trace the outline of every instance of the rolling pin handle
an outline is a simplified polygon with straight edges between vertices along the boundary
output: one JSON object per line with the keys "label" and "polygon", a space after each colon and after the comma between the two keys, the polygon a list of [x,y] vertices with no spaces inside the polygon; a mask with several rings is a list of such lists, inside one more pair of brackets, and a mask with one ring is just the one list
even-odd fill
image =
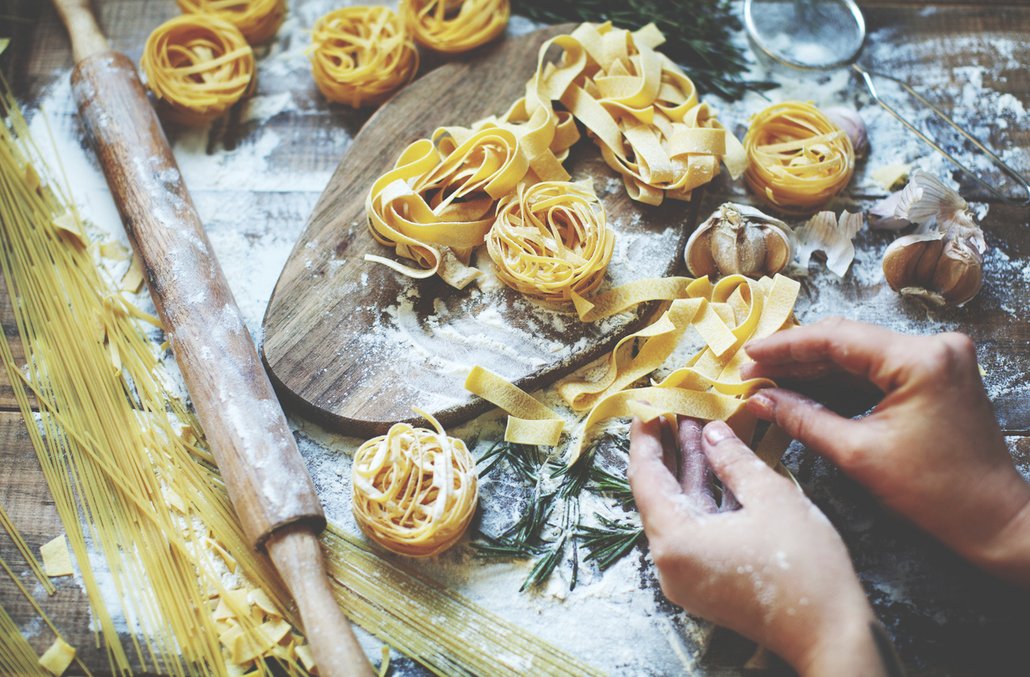
{"label": "rolling pin handle", "polygon": [[110,50],[109,43],[98,25],[92,10],[91,0],[53,0],[54,5],[68,31],[70,39],[74,61],[78,62],[92,55]]}

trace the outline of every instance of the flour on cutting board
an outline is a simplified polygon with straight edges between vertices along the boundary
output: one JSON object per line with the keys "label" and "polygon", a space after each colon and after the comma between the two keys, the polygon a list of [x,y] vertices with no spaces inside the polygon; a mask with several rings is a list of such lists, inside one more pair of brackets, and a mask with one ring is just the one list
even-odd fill
{"label": "flour on cutting board", "polygon": [[[275,41],[258,51],[258,92],[240,111],[242,136],[228,143],[216,125],[198,130],[175,130],[171,135],[175,156],[251,333],[260,340],[260,322],[277,276],[355,129],[353,113],[335,107],[330,115],[310,80],[305,50],[314,19],[340,3],[321,0],[294,4]],[[419,564],[425,571],[490,609],[610,672],[622,674],[668,674],[695,669],[711,628],[663,602],[647,555],[639,549],[603,574],[581,563],[579,586],[568,591],[569,566],[566,561],[541,593],[517,593],[531,563],[492,563],[475,560],[471,548],[463,547]],[[448,327],[420,323],[413,309],[420,300],[416,284],[379,314],[375,345],[425,352],[426,364],[447,378],[464,379],[469,351],[488,356],[488,366],[503,374],[577,349],[545,338],[529,325],[518,348],[498,341],[500,314],[489,304],[502,290],[489,271],[489,258],[482,252],[477,264],[487,272],[483,282],[470,290],[466,302],[484,307],[474,323]],[[751,77],[776,80],[778,87],[765,95],[749,94],[739,105],[711,100],[723,121],[740,136],[752,115],[774,99],[815,99],[818,105],[847,104],[858,107],[869,128],[871,151],[856,176],[856,193],[883,194],[867,175],[878,166],[903,159],[948,178],[949,165],[870,101],[846,70],[809,76],[754,65]],[[967,317],[962,310],[937,313],[902,299],[884,285],[879,260],[892,235],[863,230],[857,239],[855,263],[843,280],[815,265],[804,282],[796,313],[803,323],[838,313],[883,324],[902,331],[925,333],[958,329]],[[929,94],[948,94],[957,118],[979,137],[997,141],[1004,157],[1025,173],[1030,167],[1026,152],[1008,143],[1010,131],[1026,127],[1025,103],[996,88],[988,73],[1022,68],[1027,52],[1015,39],[966,37],[947,38],[955,48],[983,56],[948,72],[943,66],[921,69],[919,87]],[[102,175],[81,136],[66,73],[62,73],[42,98],[75,201],[103,238],[126,239]],[[330,518],[356,533],[350,510],[350,455],[362,440],[335,435],[305,421],[293,420],[298,443]],[[984,290],[974,303],[1023,322],[1030,312],[1030,259],[1009,250],[987,227],[991,249],[986,256]],[[915,42],[888,28],[870,34],[865,55],[882,63],[909,62],[940,53],[939,37]],[[483,529],[511,521],[524,502],[499,478],[482,481]],[[993,398],[1026,392],[1024,367],[984,353],[987,386]],[[664,239],[618,238],[611,271],[613,281],[623,280],[625,261],[646,259],[657,248],[674,247],[675,236]],[[448,432],[467,440],[479,455],[503,433],[503,415],[493,412]],[[302,147],[275,120],[317,121],[317,149]],[[446,355],[425,346],[426,332],[447,332],[455,337],[455,351]],[[872,578],[871,586],[905,602],[907,593],[886,578]],[[575,317],[533,313],[552,332]],[[607,176],[596,185],[599,195],[623,190],[619,179]],[[583,514],[613,509],[584,493]],[[508,31],[523,34],[535,24],[515,16]],[[293,152],[311,158],[307,163],[290,162],[286,172],[280,159]],[[42,115],[32,118],[33,131],[45,140]],[[552,388],[539,394],[552,406],[561,406]],[[625,422],[610,425],[611,434],[625,436]],[[787,458],[796,465],[801,452],[795,444]],[[377,643],[362,634],[365,647],[374,653]],[[181,379],[171,362],[172,379],[181,391]],[[925,122],[926,114],[908,108],[905,112]],[[953,73],[963,84],[956,90],[951,85]],[[153,311],[145,294],[138,302]],[[577,417],[562,408],[571,423]],[[730,189],[744,194],[739,182]]]}

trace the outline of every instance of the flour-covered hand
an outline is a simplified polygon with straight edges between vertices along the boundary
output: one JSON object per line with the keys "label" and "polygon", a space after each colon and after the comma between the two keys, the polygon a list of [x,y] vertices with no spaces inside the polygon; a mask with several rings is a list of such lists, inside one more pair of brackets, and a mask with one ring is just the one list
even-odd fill
{"label": "flour-covered hand", "polygon": [[[792,483],[769,468],[722,422],[709,423],[703,430],[697,421],[681,419],[675,432],[663,418],[646,424],[634,419],[631,430],[629,478],[665,596],[688,611],[730,628],[773,650],[804,675],[872,675],[887,674],[874,636],[877,623],[855,574],[843,542],[829,521]],[[712,470],[723,485],[723,508],[718,508],[711,488]]]}
{"label": "flour-covered hand", "polygon": [[930,336],[904,335],[873,325],[837,319],[783,331],[745,346],[754,363],[744,367],[743,376],[804,379],[839,374],[868,381],[885,394],[870,415],[857,420],[846,419],[794,391],[779,388],[763,390],[750,398],[748,408],[756,415],[774,422],[809,448],[831,460],[877,495],[880,499],[980,567],[1030,588],[1030,487],[1014,467],[979,374],[974,346],[967,336],[953,333]]}

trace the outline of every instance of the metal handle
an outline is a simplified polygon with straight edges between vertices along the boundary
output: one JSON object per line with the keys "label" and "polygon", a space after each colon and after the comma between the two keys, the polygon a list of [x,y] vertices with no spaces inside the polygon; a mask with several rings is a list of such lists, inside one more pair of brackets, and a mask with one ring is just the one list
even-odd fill
{"label": "metal handle", "polygon": [[[906,83],[894,77],[879,72],[867,70],[857,64],[852,64],[852,68],[860,75],[873,99],[891,115],[921,139],[965,172],[990,193],[1008,204],[1019,206],[1030,206],[1030,185],[1026,179],[981,142],[933,104]],[[1011,198],[986,182],[977,174],[950,153],[881,98],[873,81],[874,77],[883,78],[893,81],[914,97],[991,159],[993,164],[1021,185],[1027,196],[1023,199]]]}

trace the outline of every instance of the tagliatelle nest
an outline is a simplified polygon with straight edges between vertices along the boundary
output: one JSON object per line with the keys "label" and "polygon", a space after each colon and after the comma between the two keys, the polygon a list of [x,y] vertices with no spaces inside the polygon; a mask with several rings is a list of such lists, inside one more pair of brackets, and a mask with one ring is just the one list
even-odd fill
{"label": "tagliatelle nest", "polygon": [[747,162],[744,178],[750,189],[773,207],[785,213],[804,214],[816,211],[847,186],[852,176],[855,164],[854,150],[846,133],[829,120],[824,113],[809,103],[794,100],[771,105],[754,116],[744,140]]}
{"label": "tagliatelle nest", "polygon": [[415,428],[405,423],[394,424],[387,434],[367,441],[356,451],[352,471],[354,516],[364,533],[385,548],[399,554],[415,557],[433,556],[453,546],[463,535],[475,512],[478,495],[475,461],[462,440],[447,436],[437,421],[429,415],[424,415],[436,429]]}
{"label": "tagliatelle nest", "polygon": [[160,25],[149,35],[140,61],[147,85],[157,98],[164,103],[175,121],[186,124],[201,124],[223,114],[253,89],[255,68],[253,53],[240,31],[232,24],[215,16],[186,14],[172,19]]}
{"label": "tagliatelle nest", "polygon": [[317,21],[312,32],[313,45],[310,55],[313,76],[318,87],[327,99],[356,107],[378,105],[414,78],[419,65],[419,56],[413,41],[396,14],[387,7],[348,7],[328,13]]}
{"label": "tagliatelle nest", "polygon": [[510,0],[401,0],[399,10],[402,19],[419,44],[439,52],[458,53],[476,48],[494,39],[504,31],[510,16]]}
{"label": "tagliatelle nest", "polygon": [[571,301],[573,293],[583,296],[596,289],[602,280],[613,253],[614,233],[607,227],[605,210],[589,185],[562,181],[547,181],[528,186],[520,184],[516,193],[502,199],[498,205],[496,219],[486,239],[489,254],[496,268],[497,277],[505,284],[532,298],[555,303]]}
{"label": "tagliatelle nest", "polygon": [[254,44],[266,41],[276,33],[286,14],[286,0],[176,0],[180,10],[185,13],[214,15],[232,23],[239,29],[249,43]]}

